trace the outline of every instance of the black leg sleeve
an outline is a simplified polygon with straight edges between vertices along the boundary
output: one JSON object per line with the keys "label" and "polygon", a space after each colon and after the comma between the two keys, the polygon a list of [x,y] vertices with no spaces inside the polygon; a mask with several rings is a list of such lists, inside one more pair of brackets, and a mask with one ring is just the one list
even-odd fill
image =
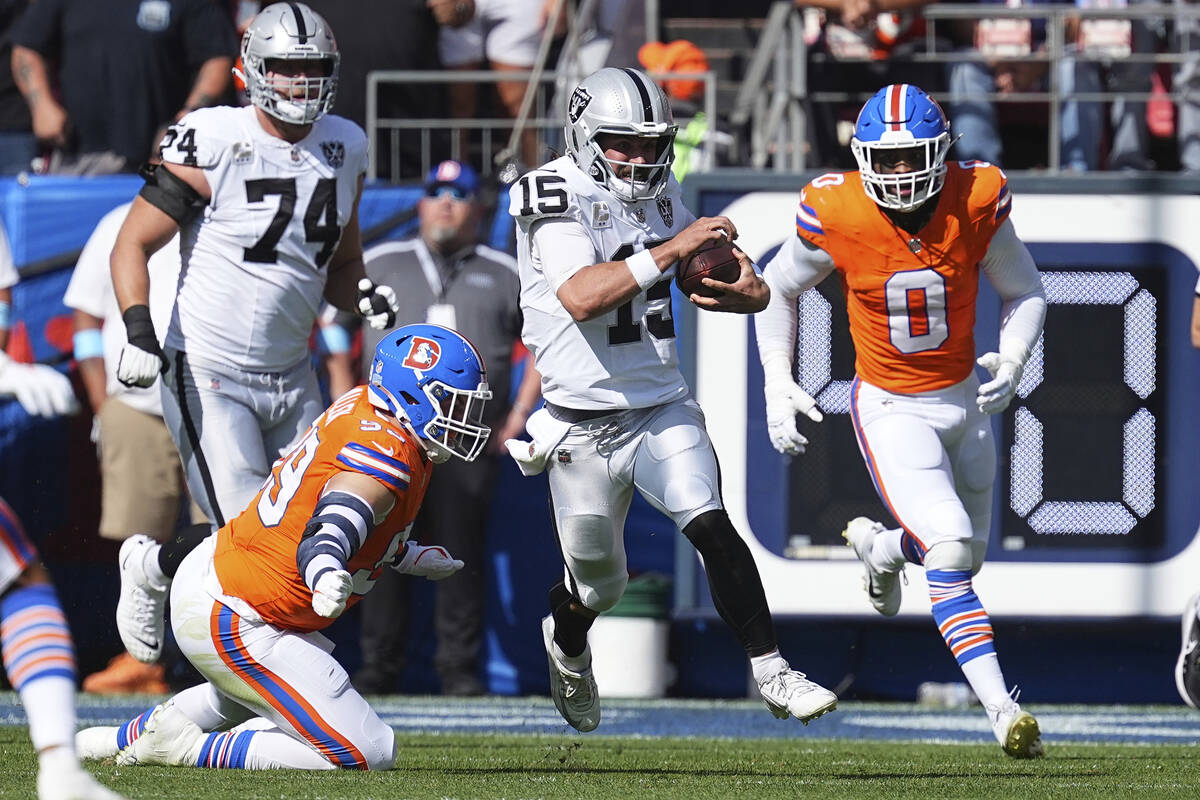
{"label": "black leg sleeve", "polygon": [[598,615],[584,606],[573,596],[562,581],[550,589],[549,596],[549,603],[555,623],[555,640],[564,654],[573,657],[582,654],[587,644],[587,633]]}
{"label": "black leg sleeve", "polygon": [[182,561],[197,545],[211,534],[213,529],[209,523],[202,523],[181,528],[170,538],[161,544],[158,559],[159,566],[164,575],[170,578],[174,577]]}
{"label": "black leg sleeve", "polygon": [[703,560],[711,594],[718,614],[734,632],[748,655],[754,657],[771,652],[777,645],[773,623],[758,570],[748,547],[737,533],[724,510],[711,510],[695,518],[683,529],[683,533],[696,548]]}

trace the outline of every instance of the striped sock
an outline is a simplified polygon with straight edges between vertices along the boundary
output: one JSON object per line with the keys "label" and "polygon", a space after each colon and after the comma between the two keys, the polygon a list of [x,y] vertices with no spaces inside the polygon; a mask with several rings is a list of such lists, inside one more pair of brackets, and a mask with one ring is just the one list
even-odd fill
{"label": "striped sock", "polygon": [[196,766],[213,768],[246,769],[246,757],[252,739],[259,732],[252,730],[231,730],[233,731],[209,733],[201,747]]}
{"label": "striped sock", "polygon": [[939,630],[960,667],[968,662],[985,654],[995,654],[991,621],[973,589],[970,570],[928,570],[926,574],[932,605],[932,613]]}
{"label": "striped sock", "polygon": [[138,739],[144,731],[146,723],[151,714],[157,706],[153,706],[145,711],[122,725],[118,728],[117,737],[117,746],[120,751]]}
{"label": "striped sock", "polygon": [[0,652],[9,681],[18,692],[25,707],[34,748],[40,751],[52,747],[70,747],[73,753],[76,715],[74,704],[76,672],[74,650],[66,620],[53,587],[47,583],[16,587],[0,599]]}

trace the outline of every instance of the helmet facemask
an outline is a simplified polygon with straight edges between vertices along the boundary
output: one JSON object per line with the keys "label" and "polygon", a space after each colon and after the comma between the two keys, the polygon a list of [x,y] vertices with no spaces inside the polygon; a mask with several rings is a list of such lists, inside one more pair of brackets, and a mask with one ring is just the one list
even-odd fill
{"label": "helmet facemask", "polygon": [[[631,134],[627,131],[599,130],[588,141],[584,150],[585,159],[590,159],[589,173],[600,182],[617,198],[624,201],[636,201],[656,198],[666,186],[674,158],[673,144],[677,129],[671,125],[668,132],[645,135]],[[635,136],[642,138],[656,139],[655,156],[653,163],[637,164],[626,161],[608,158],[605,154],[605,147],[596,139],[605,135]],[[627,171],[627,177],[620,177],[621,173]]]}
{"label": "helmet facemask", "polygon": [[[939,192],[943,187],[947,170],[945,159],[951,143],[947,132],[933,139],[914,141],[911,135],[898,137],[899,141],[861,142],[856,138],[851,141],[851,148],[858,164],[864,187],[869,195],[878,205],[898,211],[909,211],[920,206]],[[907,160],[916,166],[912,171],[900,173],[878,172],[875,167],[878,162],[887,163],[896,160],[902,150]]]}
{"label": "helmet facemask", "polygon": [[421,433],[428,452],[434,463],[443,463],[453,456],[472,461],[481,454],[492,429],[482,423],[483,412],[487,401],[492,395],[486,382],[481,382],[475,390],[460,389],[435,380],[423,385],[422,390],[439,413],[423,426]]}

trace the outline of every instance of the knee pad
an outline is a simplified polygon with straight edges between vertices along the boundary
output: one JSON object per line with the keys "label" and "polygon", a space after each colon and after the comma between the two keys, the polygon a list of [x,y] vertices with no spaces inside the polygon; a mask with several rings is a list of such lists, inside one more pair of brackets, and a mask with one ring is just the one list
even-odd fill
{"label": "knee pad", "polygon": [[972,544],[969,540],[944,540],[930,546],[925,555],[924,567],[928,570],[969,571],[974,569],[974,560]]}
{"label": "knee pad", "polygon": [[[990,427],[982,427],[967,433],[968,439],[962,446],[956,470],[956,478],[969,490],[975,492],[991,491],[996,477],[997,465],[995,444]],[[983,426],[990,426],[990,422],[984,422]]]}
{"label": "knee pad", "polygon": [[623,549],[617,546],[617,538],[621,533],[614,531],[614,522],[609,518],[598,515],[574,515],[559,520],[559,536],[567,568],[579,599],[587,608],[597,612],[603,612],[613,607],[621,597],[628,580]]}

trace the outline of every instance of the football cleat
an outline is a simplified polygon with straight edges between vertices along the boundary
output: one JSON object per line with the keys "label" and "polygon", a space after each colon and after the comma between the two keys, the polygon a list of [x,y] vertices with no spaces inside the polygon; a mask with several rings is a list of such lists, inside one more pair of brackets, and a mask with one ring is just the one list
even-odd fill
{"label": "football cleat", "polygon": [[785,669],[767,680],[759,684],[759,690],[767,707],[777,719],[786,719],[792,715],[806,725],[810,721],[836,709],[838,700],[834,693],[807,679],[805,674],[792,669]]}
{"label": "football cleat", "polygon": [[203,731],[170,701],[156,707],[148,719],[141,735],[119,752],[116,764],[123,766],[145,765],[196,766],[200,751],[205,738]]}
{"label": "football cleat", "polygon": [[127,652],[140,662],[152,663],[158,660],[162,651],[165,622],[164,613],[169,586],[158,586],[151,582],[143,569],[143,560],[148,549],[158,545],[153,539],[144,535],[134,535],[125,540],[120,549],[119,562],[121,586],[116,615],[118,632]]}
{"label": "football cleat", "polygon": [[592,671],[590,647],[585,647],[583,655],[588,665],[580,672],[567,667],[559,659],[560,651],[554,641],[554,622],[552,614],[542,620],[543,637],[549,665],[551,695],[555,706],[565,720],[573,727],[582,732],[592,731],[598,726],[600,719],[600,708],[598,690]]}
{"label": "football cleat", "polygon": [[92,775],[79,766],[68,769],[41,769],[38,774],[37,783],[37,800],[126,800],[122,796],[106,788],[96,781]]}
{"label": "football cleat", "polygon": [[987,706],[987,712],[992,725],[994,735],[1008,756],[1019,759],[1039,758],[1045,754],[1040,736],[1040,728],[1035,718],[1030,713],[1023,711],[1015,700],[1007,699],[1000,706]]}
{"label": "football cleat", "polygon": [[842,534],[848,545],[852,547],[864,566],[864,585],[872,605],[878,612],[886,616],[892,616],[898,613],[901,602],[901,591],[898,572],[886,572],[875,569],[868,558],[876,536],[887,531],[882,524],[864,517],[857,517],[849,522]]}
{"label": "football cleat", "polygon": [[105,669],[87,676],[82,683],[82,691],[95,694],[168,694],[169,688],[164,678],[166,669],[160,664],[145,664],[135,659],[125,651],[112,659]]}
{"label": "football cleat", "polygon": [[1181,697],[1187,705],[1194,709],[1200,709],[1200,622],[1197,617],[1200,606],[1200,593],[1196,593],[1189,599],[1182,616],[1182,643],[1175,670],[1176,686]]}
{"label": "football cleat", "polygon": [[75,734],[75,749],[79,758],[83,760],[100,760],[114,757],[119,753],[118,738],[120,728],[115,726],[86,727]]}

